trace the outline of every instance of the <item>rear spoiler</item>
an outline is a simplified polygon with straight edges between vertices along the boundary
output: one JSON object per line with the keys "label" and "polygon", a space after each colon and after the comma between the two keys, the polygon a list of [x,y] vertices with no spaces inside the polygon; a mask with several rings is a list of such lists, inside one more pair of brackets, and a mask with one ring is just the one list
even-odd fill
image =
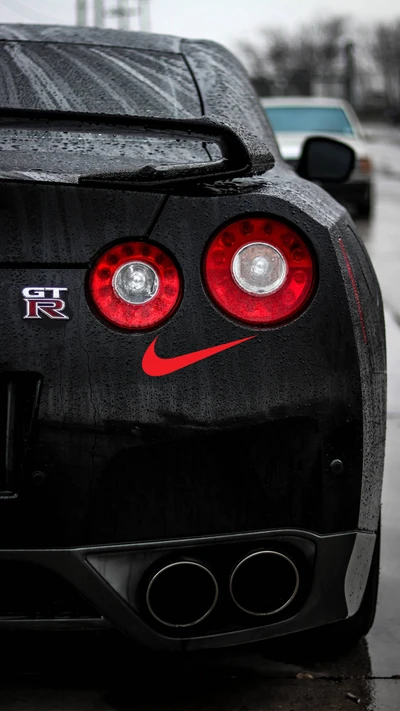
{"label": "rear spoiler", "polygon": [[161,118],[149,116],[134,116],[17,109],[0,109],[0,129],[5,128],[52,131],[79,132],[126,135],[131,134],[164,138],[187,139],[203,143],[210,142],[218,144],[222,158],[201,163],[148,165],[130,170],[128,164],[126,171],[116,173],[104,172],[80,176],[78,183],[88,183],[109,181],[133,184],[144,187],[191,181],[203,182],[207,179],[224,179],[261,174],[272,168],[275,161],[266,144],[245,129],[242,125],[208,116],[188,119]]}

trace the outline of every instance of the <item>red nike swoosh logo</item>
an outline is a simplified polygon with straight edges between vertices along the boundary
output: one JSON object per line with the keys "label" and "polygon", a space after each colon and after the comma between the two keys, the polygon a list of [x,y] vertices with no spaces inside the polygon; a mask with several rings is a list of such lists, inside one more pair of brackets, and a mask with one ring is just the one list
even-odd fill
{"label": "red nike swoosh logo", "polygon": [[177,371],[244,342],[250,340],[256,336],[251,336],[220,345],[204,349],[183,355],[171,358],[160,358],[155,352],[155,346],[158,337],[149,345],[143,356],[142,363],[142,367],[145,373],[150,376],[163,376]]}

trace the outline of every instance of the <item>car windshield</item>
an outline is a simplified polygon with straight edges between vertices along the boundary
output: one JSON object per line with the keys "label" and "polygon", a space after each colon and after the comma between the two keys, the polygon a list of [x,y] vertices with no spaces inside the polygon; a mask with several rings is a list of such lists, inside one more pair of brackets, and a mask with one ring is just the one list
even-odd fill
{"label": "car windshield", "polygon": [[343,109],[334,107],[298,107],[294,106],[280,107],[266,107],[266,113],[274,131],[277,132],[320,132],[351,135],[355,135],[352,127]]}

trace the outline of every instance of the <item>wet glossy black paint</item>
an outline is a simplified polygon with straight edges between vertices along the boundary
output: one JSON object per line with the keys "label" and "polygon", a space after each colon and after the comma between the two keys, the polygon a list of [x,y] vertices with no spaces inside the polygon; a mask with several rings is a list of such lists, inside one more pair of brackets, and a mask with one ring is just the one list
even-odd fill
{"label": "wet glossy black paint", "polygon": [[[243,72],[230,55],[213,44],[159,39],[144,35],[136,40],[153,51],[160,45],[185,54],[206,112],[241,122],[266,142],[276,158],[276,166],[261,176],[166,193],[2,182],[0,186],[0,283],[0,371],[18,378],[21,371],[39,373],[44,383],[17,500],[0,503],[0,533],[2,550],[163,540],[244,533],[284,528],[328,534],[360,529],[374,533],[378,522],[383,460],[385,408],[385,365],[383,316],[378,283],[346,212],[319,188],[300,179],[281,163],[269,128]],[[256,330],[225,318],[208,298],[203,285],[201,266],[205,248],[212,235],[229,220],[251,214],[275,216],[300,231],[312,246],[318,268],[317,290],[308,308],[295,321],[275,328]],[[86,273],[96,255],[112,243],[134,238],[150,239],[171,252],[183,273],[184,296],[175,316],[155,332],[138,334],[116,332],[99,321],[88,306],[85,290]],[[141,368],[142,355],[156,335],[159,356],[170,357],[250,336],[253,340],[165,377],[151,379]],[[21,288],[41,285],[68,287],[69,322],[23,321]],[[112,613],[116,595],[105,591],[82,565],[64,567],[61,558],[53,557],[50,567],[65,575],[98,606],[104,605],[112,621],[136,635],[139,624],[123,607]],[[5,37],[76,42],[77,30],[4,28]],[[342,597],[331,616],[306,614],[303,622],[285,623],[284,632],[346,616]],[[342,567],[335,583],[341,588],[354,541],[337,553]],[[112,34],[95,30],[84,41],[109,44]],[[43,485],[36,488],[31,474],[37,470],[46,474]],[[358,299],[342,249],[343,244],[350,261]],[[335,459],[344,463],[340,474],[330,466]],[[238,636],[237,641],[254,638],[254,630]],[[361,322],[358,298],[364,309],[364,330]],[[257,631],[259,639],[274,632]],[[229,75],[237,90],[229,91]],[[358,591],[364,583],[353,577]],[[314,589],[323,595],[322,582]]]}
{"label": "wet glossy black paint", "polygon": [[58,187],[31,183],[17,184],[3,181],[0,192],[0,263],[11,265],[16,262],[20,265],[28,264],[47,265],[79,263],[85,267],[105,246],[123,238],[132,236],[140,238],[148,235],[165,198],[162,194],[126,191],[115,191],[87,188],[79,190],[69,186]]}
{"label": "wet glossy black paint", "polygon": [[[31,544],[41,545],[51,535],[57,545],[101,543],[191,534],[196,535],[293,525],[324,533],[357,528],[362,471],[360,452],[362,432],[361,386],[356,347],[347,298],[334,250],[325,230],[320,226],[320,239],[313,244],[319,269],[317,291],[308,309],[295,321],[280,327],[256,331],[226,319],[208,299],[201,278],[202,255],[210,234],[228,218],[236,216],[240,199],[241,214],[261,211],[287,217],[283,202],[258,193],[239,197],[170,197],[150,237],[171,251],[183,271],[184,298],[173,319],[151,334],[118,333],[99,322],[88,307],[84,290],[86,269],[5,269],[1,277],[7,304],[2,322],[4,344],[2,367],[20,370],[28,352],[30,367],[43,374],[39,442],[29,467],[46,471],[48,481],[36,496],[41,512],[39,525],[29,527]],[[149,378],[141,369],[141,357],[156,334],[160,356],[171,357],[256,333],[255,340],[163,378]],[[20,290],[28,284],[68,285],[69,323],[23,321],[19,312]],[[228,481],[245,475],[246,467],[262,479],[253,493],[254,503],[244,506],[242,483],[234,495]],[[4,534],[11,542],[15,535],[24,546],[15,510],[10,524],[6,511],[3,517]],[[328,466],[335,457],[343,460],[346,474],[338,480]],[[90,199],[95,192],[81,188],[80,199]],[[297,490],[303,471],[312,480]],[[228,432],[245,430],[243,443]],[[259,486],[266,488],[264,505],[256,492]],[[23,517],[29,521],[29,493]],[[265,442],[258,444],[260,428]],[[287,460],[288,446],[294,458]]]}

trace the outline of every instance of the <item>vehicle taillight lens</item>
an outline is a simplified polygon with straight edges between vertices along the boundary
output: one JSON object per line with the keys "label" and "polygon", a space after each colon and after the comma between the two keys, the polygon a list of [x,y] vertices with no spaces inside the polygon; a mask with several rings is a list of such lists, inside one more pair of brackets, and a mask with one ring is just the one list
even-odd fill
{"label": "vehicle taillight lens", "polygon": [[153,328],[161,324],[175,311],[181,298],[182,284],[178,270],[171,258],[156,245],[143,242],[128,242],[111,248],[97,259],[91,270],[89,277],[89,289],[94,305],[102,317],[115,326],[131,330],[139,330]]}
{"label": "vehicle taillight lens", "polygon": [[224,312],[241,321],[260,326],[267,326],[291,319],[303,309],[311,298],[315,275],[314,261],[309,248],[302,237],[284,223],[274,219],[258,217],[252,217],[236,221],[227,226],[216,235],[207,248],[204,263],[204,274],[206,286],[211,297]]}
{"label": "vehicle taillight lens", "polygon": [[358,166],[362,172],[366,174],[370,174],[373,170],[373,166],[371,160],[368,158],[360,158],[358,161]]}

